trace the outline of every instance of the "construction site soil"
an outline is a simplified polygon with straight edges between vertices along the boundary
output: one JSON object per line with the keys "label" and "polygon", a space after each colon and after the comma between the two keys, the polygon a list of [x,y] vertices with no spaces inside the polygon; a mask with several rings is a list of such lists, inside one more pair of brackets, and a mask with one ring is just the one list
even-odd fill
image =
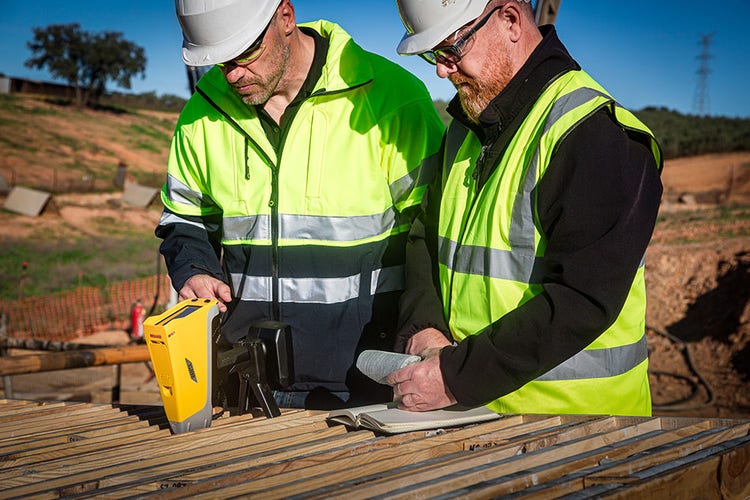
{"label": "construction site soil", "polygon": [[[659,415],[750,418],[750,205],[750,153],[731,153],[667,161],[663,175],[665,190],[660,218],[646,257],[646,273],[648,297],[647,327],[654,412]],[[103,236],[102,229],[86,221],[93,218],[112,217],[122,226],[135,225],[153,227],[159,216],[159,207],[119,209],[113,201],[114,195],[68,195],[56,198],[57,211],[34,218],[2,213],[0,219],[5,234],[20,238],[34,233],[35,226],[52,227],[66,224],[94,237]],[[114,366],[13,376],[14,397],[24,399],[57,399],[108,402],[117,375]],[[160,404],[156,385],[146,363],[122,365],[121,403]],[[80,342],[114,345],[129,342],[128,334],[123,331],[108,331],[81,338]],[[15,350],[10,353],[20,355],[29,353]]]}

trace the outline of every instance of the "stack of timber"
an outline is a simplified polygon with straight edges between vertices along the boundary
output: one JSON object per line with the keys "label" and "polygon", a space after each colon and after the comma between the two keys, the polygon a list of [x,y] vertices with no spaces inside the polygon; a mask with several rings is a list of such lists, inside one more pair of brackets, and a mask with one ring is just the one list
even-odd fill
{"label": "stack of timber", "polygon": [[553,498],[568,495],[579,498],[742,498],[750,496],[750,421],[694,418],[510,415],[491,422],[462,427],[387,436],[326,423],[327,411],[285,410],[277,419],[249,415],[217,418],[209,428],[172,436],[161,406],[116,407],[102,404],[0,400],[0,498],[120,498],[124,497],[201,498],[257,497],[262,498],[463,497],[470,498],[506,496]]}

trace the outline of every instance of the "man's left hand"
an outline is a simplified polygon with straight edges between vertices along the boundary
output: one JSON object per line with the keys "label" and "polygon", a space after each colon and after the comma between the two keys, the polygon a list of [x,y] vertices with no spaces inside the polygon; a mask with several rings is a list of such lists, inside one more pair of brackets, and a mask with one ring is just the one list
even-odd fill
{"label": "man's left hand", "polygon": [[393,388],[394,396],[399,402],[399,409],[411,411],[425,411],[443,408],[455,404],[456,400],[444,383],[440,367],[439,350],[435,349],[423,361],[409,365],[390,374],[386,380]]}

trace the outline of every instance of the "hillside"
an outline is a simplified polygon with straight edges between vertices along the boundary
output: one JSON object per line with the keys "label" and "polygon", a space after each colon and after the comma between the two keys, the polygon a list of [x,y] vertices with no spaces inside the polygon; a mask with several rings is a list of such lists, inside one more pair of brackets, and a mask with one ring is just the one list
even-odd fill
{"label": "hillside", "polygon": [[[177,114],[146,111],[121,112],[80,110],[26,97],[0,95],[0,174],[10,183],[56,192],[50,205],[39,218],[26,217],[0,210],[3,237],[0,241],[0,298],[13,299],[20,292],[38,295],[86,284],[100,284],[154,274],[158,266],[158,242],[152,233],[161,209],[158,203],[144,209],[124,205],[113,181],[120,161],[138,182],[155,187],[162,183],[171,133]],[[665,194],[656,231],[646,256],[646,276],[649,296],[648,319],[654,401],[658,412],[707,416],[750,416],[750,151],[672,159],[666,162],[663,178]],[[662,406],[685,398],[685,402],[670,410]],[[29,263],[25,276],[20,275],[23,262]]]}
{"label": "hillside", "polygon": [[143,110],[127,111],[113,108],[109,112],[75,108],[69,105],[14,95],[0,94],[0,172],[8,182],[57,193],[95,191],[110,191],[114,188],[113,181],[119,164],[124,162],[129,173],[141,184],[157,186],[163,182],[163,173],[170,139],[177,117],[176,113]]}

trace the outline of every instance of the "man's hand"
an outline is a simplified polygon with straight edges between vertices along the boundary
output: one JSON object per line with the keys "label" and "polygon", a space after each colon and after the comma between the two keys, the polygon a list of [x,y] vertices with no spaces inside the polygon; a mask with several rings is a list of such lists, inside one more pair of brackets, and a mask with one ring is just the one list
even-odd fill
{"label": "man's hand", "polygon": [[417,333],[409,339],[406,345],[406,353],[421,356],[424,358],[428,356],[431,350],[439,349],[452,344],[441,332],[434,328],[427,328]]}
{"label": "man's hand", "polygon": [[392,386],[395,399],[400,401],[398,408],[410,411],[424,411],[442,408],[452,405],[457,402],[443,381],[439,360],[439,349],[429,349],[429,355],[423,361],[409,365],[392,373],[386,378],[386,382]]}
{"label": "man's hand", "polygon": [[219,301],[218,306],[221,313],[227,311],[226,303],[231,302],[231,290],[227,284],[209,275],[203,274],[198,274],[189,278],[179,292],[179,299],[184,300],[194,298],[201,298],[216,299]]}

